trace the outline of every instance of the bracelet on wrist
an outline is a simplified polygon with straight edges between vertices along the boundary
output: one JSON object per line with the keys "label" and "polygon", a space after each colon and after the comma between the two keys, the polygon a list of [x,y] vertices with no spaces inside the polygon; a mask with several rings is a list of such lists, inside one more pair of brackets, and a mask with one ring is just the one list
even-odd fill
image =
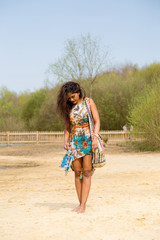
{"label": "bracelet on wrist", "polygon": [[93,138],[95,136],[97,139],[99,136],[99,135],[95,133],[93,133]]}

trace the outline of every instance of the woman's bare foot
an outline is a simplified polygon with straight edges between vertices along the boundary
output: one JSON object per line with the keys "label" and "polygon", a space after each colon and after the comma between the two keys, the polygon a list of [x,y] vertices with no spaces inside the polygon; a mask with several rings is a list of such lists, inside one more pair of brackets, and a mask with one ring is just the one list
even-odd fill
{"label": "woman's bare foot", "polygon": [[81,204],[76,212],[79,213],[85,213],[85,206],[81,206]]}
{"label": "woman's bare foot", "polygon": [[81,206],[80,205],[78,206],[72,210],[73,212],[77,212]]}

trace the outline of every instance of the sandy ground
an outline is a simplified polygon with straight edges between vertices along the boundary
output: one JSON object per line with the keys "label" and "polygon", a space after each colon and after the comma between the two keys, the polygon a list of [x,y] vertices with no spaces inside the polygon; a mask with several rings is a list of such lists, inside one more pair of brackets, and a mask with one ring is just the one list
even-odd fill
{"label": "sandy ground", "polygon": [[74,186],[74,176],[72,171],[66,176],[58,167],[65,152],[60,143],[55,146],[51,145],[13,146],[15,147],[0,147],[0,217],[0,240],[70,240],[74,239],[83,240],[89,239],[102,240],[160,240],[160,153],[153,153],[147,152],[141,153],[131,152],[126,149],[109,145],[106,153],[107,165],[101,169],[97,169],[92,178],[92,186],[88,202],[87,209],[85,214],[78,214],[71,211],[77,204],[77,198]]}

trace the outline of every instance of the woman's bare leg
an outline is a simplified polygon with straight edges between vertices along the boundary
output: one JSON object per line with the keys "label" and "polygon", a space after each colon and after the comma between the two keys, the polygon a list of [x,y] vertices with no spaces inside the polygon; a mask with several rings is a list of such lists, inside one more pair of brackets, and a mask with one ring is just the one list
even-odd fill
{"label": "woman's bare leg", "polygon": [[80,179],[80,177],[82,166],[82,159],[80,158],[78,159],[77,159],[72,162],[74,171],[75,173],[75,183],[77,194],[79,201],[80,204],[78,204],[80,205],[71,211],[76,211],[78,210],[81,203],[82,193],[82,179]]}
{"label": "woman's bare leg", "polygon": [[86,204],[88,197],[91,185],[91,178],[92,162],[92,155],[87,155],[83,157],[83,176],[81,197],[80,206],[77,210],[78,213],[83,213],[85,212]]}

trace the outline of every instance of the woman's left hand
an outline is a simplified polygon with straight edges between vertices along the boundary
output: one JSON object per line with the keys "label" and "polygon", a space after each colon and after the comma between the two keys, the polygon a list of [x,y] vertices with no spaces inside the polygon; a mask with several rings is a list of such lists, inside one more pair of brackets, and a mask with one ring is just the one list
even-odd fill
{"label": "woman's left hand", "polygon": [[98,145],[97,138],[93,138],[92,145],[92,151],[95,151],[97,149]]}

